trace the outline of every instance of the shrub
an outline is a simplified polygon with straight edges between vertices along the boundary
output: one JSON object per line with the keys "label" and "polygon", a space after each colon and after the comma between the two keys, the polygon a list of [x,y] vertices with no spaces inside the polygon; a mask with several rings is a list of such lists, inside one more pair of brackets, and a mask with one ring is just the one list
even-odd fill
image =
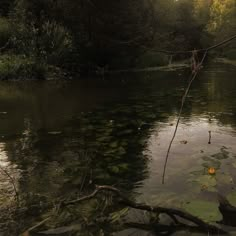
{"label": "shrub", "polygon": [[47,77],[47,68],[46,64],[43,64],[38,62],[31,58],[26,58],[22,56],[10,55],[4,55],[0,57],[0,79],[43,79]]}
{"label": "shrub", "polygon": [[50,64],[57,65],[61,64],[68,57],[72,50],[72,39],[69,32],[66,29],[66,28],[54,22],[45,21],[40,28],[40,29],[36,27],[33,22],[29,24],[25,24],[21,22],[20,23],[14,22],[14,34],[12,40],[15,50],[16,54],[21,54],[30,57],[34,57],[39,59]]}
{"label": "shrub", "polygon": [[69,57],[69,55],[72,51],[72,38],[70,34],[65,27],[56,23],[57,22],[52,22],[46,21],[42,26],[42,34],[40,38],[41,45],[41,49],[45,54],[47,60],[49,64],[57,64],[63,62],[63,60]]}

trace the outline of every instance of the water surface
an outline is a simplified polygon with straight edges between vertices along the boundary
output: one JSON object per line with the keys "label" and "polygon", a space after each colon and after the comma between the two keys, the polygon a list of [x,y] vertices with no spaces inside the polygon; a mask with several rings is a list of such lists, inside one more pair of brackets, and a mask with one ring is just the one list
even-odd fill
{"label": "water surface", "polygon": [[[161,184],[165,155],[175,127],[182,94],[188,82],[189,72],[185,71],[173,72],[156,72],[133,74],[122,74],[103,79],[96,80],[90,79],[83,81],[74,80],[68,81],[27,81],[21,82],[9,81],[0,83],[0,162],[1,168],[7,171],[14,179],[20,198],[24,201],[26,206],[31,206],[40,202],[48,202],[58,198],[73,198],[82,192],[91,190],[95,184],[115,185],[137,200],[151,204],[159,204],[188,209],[188,205],[197,201],[208,201],[217,203],[217,193],[233,195],[236,181],[236,92],[235,67],[218,64],[211,64],[206,67],[194,82],[185,104],[177,135],[171,150],[167,168],[165,184]],[[14,197],[13,187],[10,178],[1,170],[0,177],[0,201],[2,206],[11,205]],[[30,215],[22,220],[20,226],[22,230],[32,225],[42,213],[32,210]],[[216,168],[216,176],[209,176],[207,172],[208,167]],[[211,222],[215,222],[215,209],[213,214],[204,217]],[[208,144],[209,131],[211,131],[211,144]],[[126,231],[119,235],[129,235]],[[15,228],[14,222],[10,227]],[[3,226],[1,231],[7,230]]]}

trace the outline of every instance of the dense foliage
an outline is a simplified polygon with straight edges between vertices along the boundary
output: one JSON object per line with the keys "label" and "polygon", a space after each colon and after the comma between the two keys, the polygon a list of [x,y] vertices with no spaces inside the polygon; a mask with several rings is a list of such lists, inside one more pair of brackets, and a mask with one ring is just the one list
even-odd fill
{"label": "dense foliage", "polygon": [[[234,33],[236,28],[236,4],[234,0],[167,0],[163,1],[153,0],[129,0],[111,1],[99,0],[18,0],[12,1],[0,0],[0,43],[1,51],[10,55],[19,60],[25,57],[36,64],[40,64],[46,71],[53,66],[56,71],[84,72],[99,71],[104,68],[113,69],[140,66],[156,66],[165,64],[167,61],[165,56],[161,54],[150,55],[153,49],[186,50],[207,46]],[[1,55],[0,62],[0,68],[5,66],[6,60]],[[4,74],[0,71],[1,78],[8,78]],[[235,48],[233,54],[231,49],[230,55],[235,54]]]}

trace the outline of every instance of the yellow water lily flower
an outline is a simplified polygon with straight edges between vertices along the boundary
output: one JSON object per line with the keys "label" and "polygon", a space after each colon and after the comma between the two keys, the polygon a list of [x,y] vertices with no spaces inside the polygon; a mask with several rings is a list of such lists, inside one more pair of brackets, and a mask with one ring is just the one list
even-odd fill
{"label": "yellow water lily flower", "polygon": [[217,172],[216,171],[214,167],[209,167],[208,170],[208,174],[213,175]]}

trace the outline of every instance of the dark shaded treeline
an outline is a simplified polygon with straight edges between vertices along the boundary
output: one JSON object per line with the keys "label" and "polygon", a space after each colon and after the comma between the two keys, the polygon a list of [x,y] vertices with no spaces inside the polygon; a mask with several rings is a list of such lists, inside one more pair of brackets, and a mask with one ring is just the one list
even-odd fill
{"label": "dark shaded treeline", "polygon": [[[179,100],[185,87],[186,74],[178,74],[170,71],[167,78],[165,73],[136,74],[134,78],[130,75],[123,78],[123,82],[118,79],[99,81],[47,81],[34,82],[28,81],[21,83],[2,82],[0,86],[0,108],[6,112],[0,115],[1,122],[0,131],[2,135],[0,139],[0,149],[4,162],[4,154],[7,160],[14,164],[14,170],[8,169],[18,180],[18,191],[27,210],[23,216],[13,215],[18,225],[10,226],[5,230],[11,235],[16,235],[15,231],[22,231],[35,223],[46,209],[40,206],[37,202],[49,203],[56,199],[64,197],[76,198],[78,193],[88,194],[93,189],[95,184],[114,184],[130,193],[150,175],[150,155],[147,151],[153,134],[157,133],[162,137],[164,131],[173,125],[174,118],[179,108]],[[224,67],[227,72],[219,72],[223,69],[210,64],[207,71],[203,71],[192,90],[184,109],[183,118],[187,125],[196,119],[205,118],[206,123],[227,127],[236,127],[235,101],[236,94],[234,89],[236,84],[233,67]],[[84,214],[83,206],[74,207],[80,213],[71,212],[62,219],[66,222],[71,223],[71,214],[77,222],[81,212]],[[91,213],[90,220],[96,219],[99,210],[90,202],[86,205],[95,210]],[[213,132],[213,141],[215,146],[217,133]],[[161,183],[157,178],[155,188]],[[162,165],[157,169],[161,173]],[[208,140],[204,133],[203,139]],[[207,134],[208,129],[202,131]],[[181,139],[189,136],[181,136]],[[142,76],[146,76],[145,81]]]}
{"label": "dark shaded treeline", "polygon": [[[232,34],[235,29],[235,16],[236,8],[233,0],[226,0],[222,1],[216,0],[207,1],[195,0],[168,0],[164,1],[148,0],[122,0],[118,1],[76,0],[2,0],[0,4],[0,46],[4,53],[0,70],[1,78],[13,77],[18,74],[24,76],[52,77],[61,74],[61,69],[77,72],[96,71],[101,73],[105,70],[121,68],[160,65],[167,64],[168,57],[160,53],[152,53],[157,49],[180,50],[190,50],[194,48],[199,48],[211,45],[214,41],[218,41]],[[17,65],[18,69],[12,68],[12,64]],[[12,74],[6,73],[11,70]],[[182,59],[180,56],[175,59]]]}

